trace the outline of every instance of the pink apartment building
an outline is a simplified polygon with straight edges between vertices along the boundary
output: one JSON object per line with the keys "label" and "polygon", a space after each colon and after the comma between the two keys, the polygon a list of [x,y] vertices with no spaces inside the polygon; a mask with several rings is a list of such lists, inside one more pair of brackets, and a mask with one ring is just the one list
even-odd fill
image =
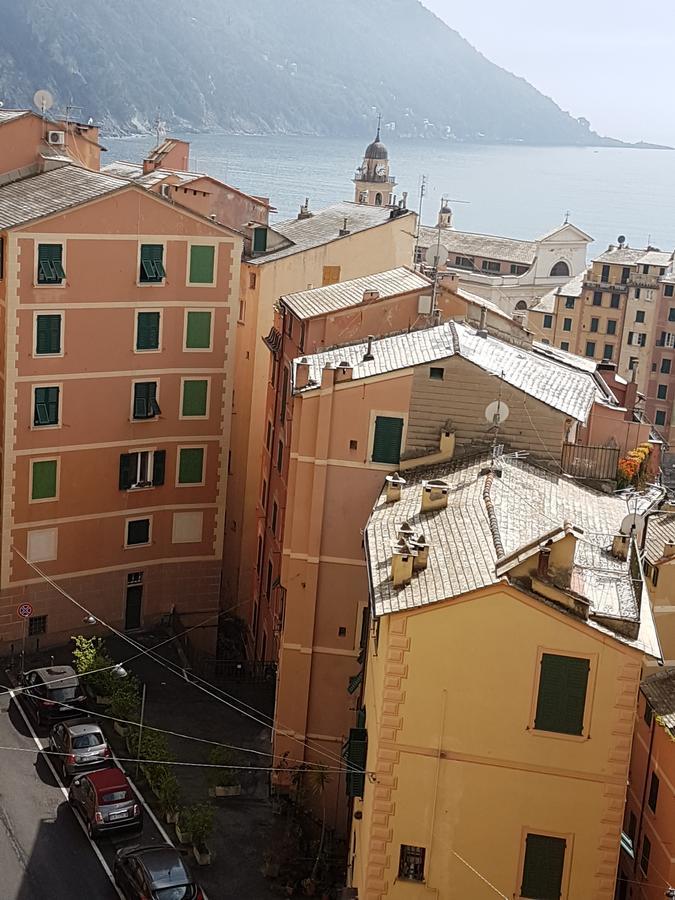
{"label": "pink apartment building", "polygon": [[0,173],[0,362],[2,374],[2,497],[0,539],[0,651],[16,649],[24,633],[16,608],[27,601],[34,609],[25,626],[30,645],[61,642],[82,626],[82,612],[44,580],[47,575],[103,621],[127,630],[150,623],[175,608],[191,624],[210,618],[210,627],[193,632],[209,648],[215,641],[221,569],[227,454],[230,427],[233,305],[237,299],[242,238],[233,231],[124,180],[98,172],[98,157],[93,151],[86,169],[81,152],[70,152],[68,134],[57,158],[51,133],[60,127],[28,113],[0,112],[0,159],[6,172]]}

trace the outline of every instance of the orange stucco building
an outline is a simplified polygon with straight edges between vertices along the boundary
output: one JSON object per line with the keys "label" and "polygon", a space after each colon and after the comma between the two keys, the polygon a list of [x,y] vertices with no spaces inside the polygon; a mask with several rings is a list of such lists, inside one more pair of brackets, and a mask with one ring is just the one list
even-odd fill
{"label": "orange stucco building", "polygon": [[28,601],[34,608],[25,630],[32,644],[64,641],[82,624],[82,612],[45,581],[48,575],[96,616],[117,627],[129,629],[150,623],[175,608],[192,623],[210,618],[209,627],[194,633],[212,650],[215,643],[222,551],[232,383],[233,310],[238,290],[242,238],[231,230],[125,181],[83,166],[79,151],[53,157],[47,135],[58,126],[29,114],[0,112],[0,159],[14,165],[17,124],[23,124],[23,165],[0,175],[1,310],[0,353],[2,372],[2,503],[0,573],[0,647],[16,649],[24,632],[16,607]]}

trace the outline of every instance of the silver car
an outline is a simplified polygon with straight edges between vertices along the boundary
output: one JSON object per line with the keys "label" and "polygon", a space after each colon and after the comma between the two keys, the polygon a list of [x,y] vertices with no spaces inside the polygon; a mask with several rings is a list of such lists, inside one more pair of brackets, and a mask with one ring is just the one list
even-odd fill
{"label": "silver car", "polygon": [[64,777],[73,777],[78,773],[108,766],[112,763],[111,752],[101,728],[93,719],[82,718],[61,722],[52,727],[49,738],[49,751],[56,754],[56,763]]}

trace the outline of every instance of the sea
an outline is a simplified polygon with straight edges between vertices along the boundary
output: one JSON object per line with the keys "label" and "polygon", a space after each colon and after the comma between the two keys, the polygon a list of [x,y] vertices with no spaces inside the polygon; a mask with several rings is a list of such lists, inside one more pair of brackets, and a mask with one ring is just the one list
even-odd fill
{"label": "sea", "polygon": [[[408,207],[418,210],[422,175],[427,179],[421,220],[434,225],[442,196],[448,198],[454,214],[454,226],[459,229],[533,240],[568,219],[595,239],[591,252],[601,252],[623,234],[631,247],[655,246],[665,251],[675,249],[675,215],[669,204],[675,200],[675,151],[620,148],[504,146],[459,144],[398,138],[388,142],[391,172],[398,180],[397,195],[408,192]],[[271,223],[294,217],[307,196],[313,210],[353,197],[352,177],[363,156],[366,140],[276,135],[174,134],[191,142],[190,169],[210,174],[246,192],[268,197],[276,210]],[[103,136],[105,163],[121,159],[138,162],[155,143],[152,135],[116,138]]]}

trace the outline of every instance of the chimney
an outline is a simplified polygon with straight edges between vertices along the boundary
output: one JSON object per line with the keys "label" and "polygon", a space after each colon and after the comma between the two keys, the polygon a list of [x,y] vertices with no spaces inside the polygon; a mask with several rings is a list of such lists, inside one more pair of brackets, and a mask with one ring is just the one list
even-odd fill
{"label": "chimney", "polygon": [[401,492],[402,486],[406,484],[406,480],[400,477],[399,473],[395,472],[393,475],[389,475],[385,477],[386,487],[386,500],[388,503],[393,502],[398,502],[401,497]]}
{"label": "chimney", "polygon": [[348,226],[348,220],[346,216],[343,220],[343,226],[339,231],[339,235],[340,237],[349,235],[350,231],[347,226]]}
{"label": "chimney", "polygon": [[307,386],[309,378],[309,365],[306,357],[303,357],[296,366],[295,373],[295,388],[300,389]]}
{"label": "chimney", "polygon": [[537,577],[543,579],[548,578],[549,563],[551,551],[549,547],[545,547],[540,549],[538,556],[537,567]]}
{"label": "chimney", "polygon": [[398,529],[397,535],[399,540],[403,540],[407,543],[411,542],[414,536],[414,530],[409,522],[405,521],[401,523]]}
{"label": "chimney", "polygon": [[629,536],[619,533],[614,536],[611,550],[612,556],[626,561],[628,557]]}
{"label": "chimney", "polygon": [[143,169],[143,173],[144,175],[148,174],[152,172],[156,169],[156,162],[149,158],[145,158],[142,165]]}
{"label": "chimney", "polygon": [[449,486],[443,480],[437,480],[422,481],[422,498],[421,511],[425,512],[433,510],[447,508],[448,500]]}
{"label": "chimney", "polygon": [[372,353],[372,344],[374,339],[374,335],[369,335],[368,338],[367,348],[362,360],[363,362],[374,361],[374,356]]}
{"label": "chimney", "polygon": [[478,336],[485,338],[487,337],[487,307],[483,306],[482,305],[480,313],[480,322],[479,327],[477,332]]}
{"label": "chimney", "polygon": [[335,382],[335,369],[327,362],[321,372],[321,388],[328,388],[333,386]]}
{"label": "chimney", "polygon": [[407,204],[408,192],[403,190],[402,195],[402,207],[403,209],[407,209]]}
{"label": "chimney", "polygon": [[626,408],[629,419],[633,415],[635,408],[637,399],[638,387],[636,380],[636,367],[633,367],[631,380],[626,386],[624,398],[624,405]]}
{"label": "chimney", "polygon": [[338,365],[336,372],[336,382],[348,381],[352,379],[353,369],[352,364],[345,360],[342,360]]}
{"label": "chimney", "polygon": [[297,219],[300,220],[306,219],[312,217],[313,215],[309,210],[309,198],[306,196],[304,204],[300,206],[300,210]]}
{"label": "chimney", "polygon": [[454,431],[445,429],[441,431],[439,446],[439,452],[448,459],[452,459],[454,455],[456,436]]}
{"label": "chimney", "polygon": [[399,587],[409,583],[412,577],[415,552],[411,549],[402,537],[393,547],[391,565],[391,575],[394,587]]}
{"label": "chimney", "polygon": [[523,311],[514,311],[512,314],[512,318],[515,323],[521,327],[525,328],[526,317],[526,313]]}
{"label": "chimney", "polygon": [[663,556],[666,558],[670,558],[675,557],[675,542],[670,541],[665,543],[663,550]]}
{"label": "chimney", "polygon": [[410,545],[417,555],[413,557],[413,571],[421,571],[426,569],[428,564],[429,549],[429,545],[426,541],[424,534],[422,532]]}
{"label": "chimney", "polygon": [[380,296],[380,292],[377,290],[365,289],[363,295],[362,302],[366,303],[378,300]]}

